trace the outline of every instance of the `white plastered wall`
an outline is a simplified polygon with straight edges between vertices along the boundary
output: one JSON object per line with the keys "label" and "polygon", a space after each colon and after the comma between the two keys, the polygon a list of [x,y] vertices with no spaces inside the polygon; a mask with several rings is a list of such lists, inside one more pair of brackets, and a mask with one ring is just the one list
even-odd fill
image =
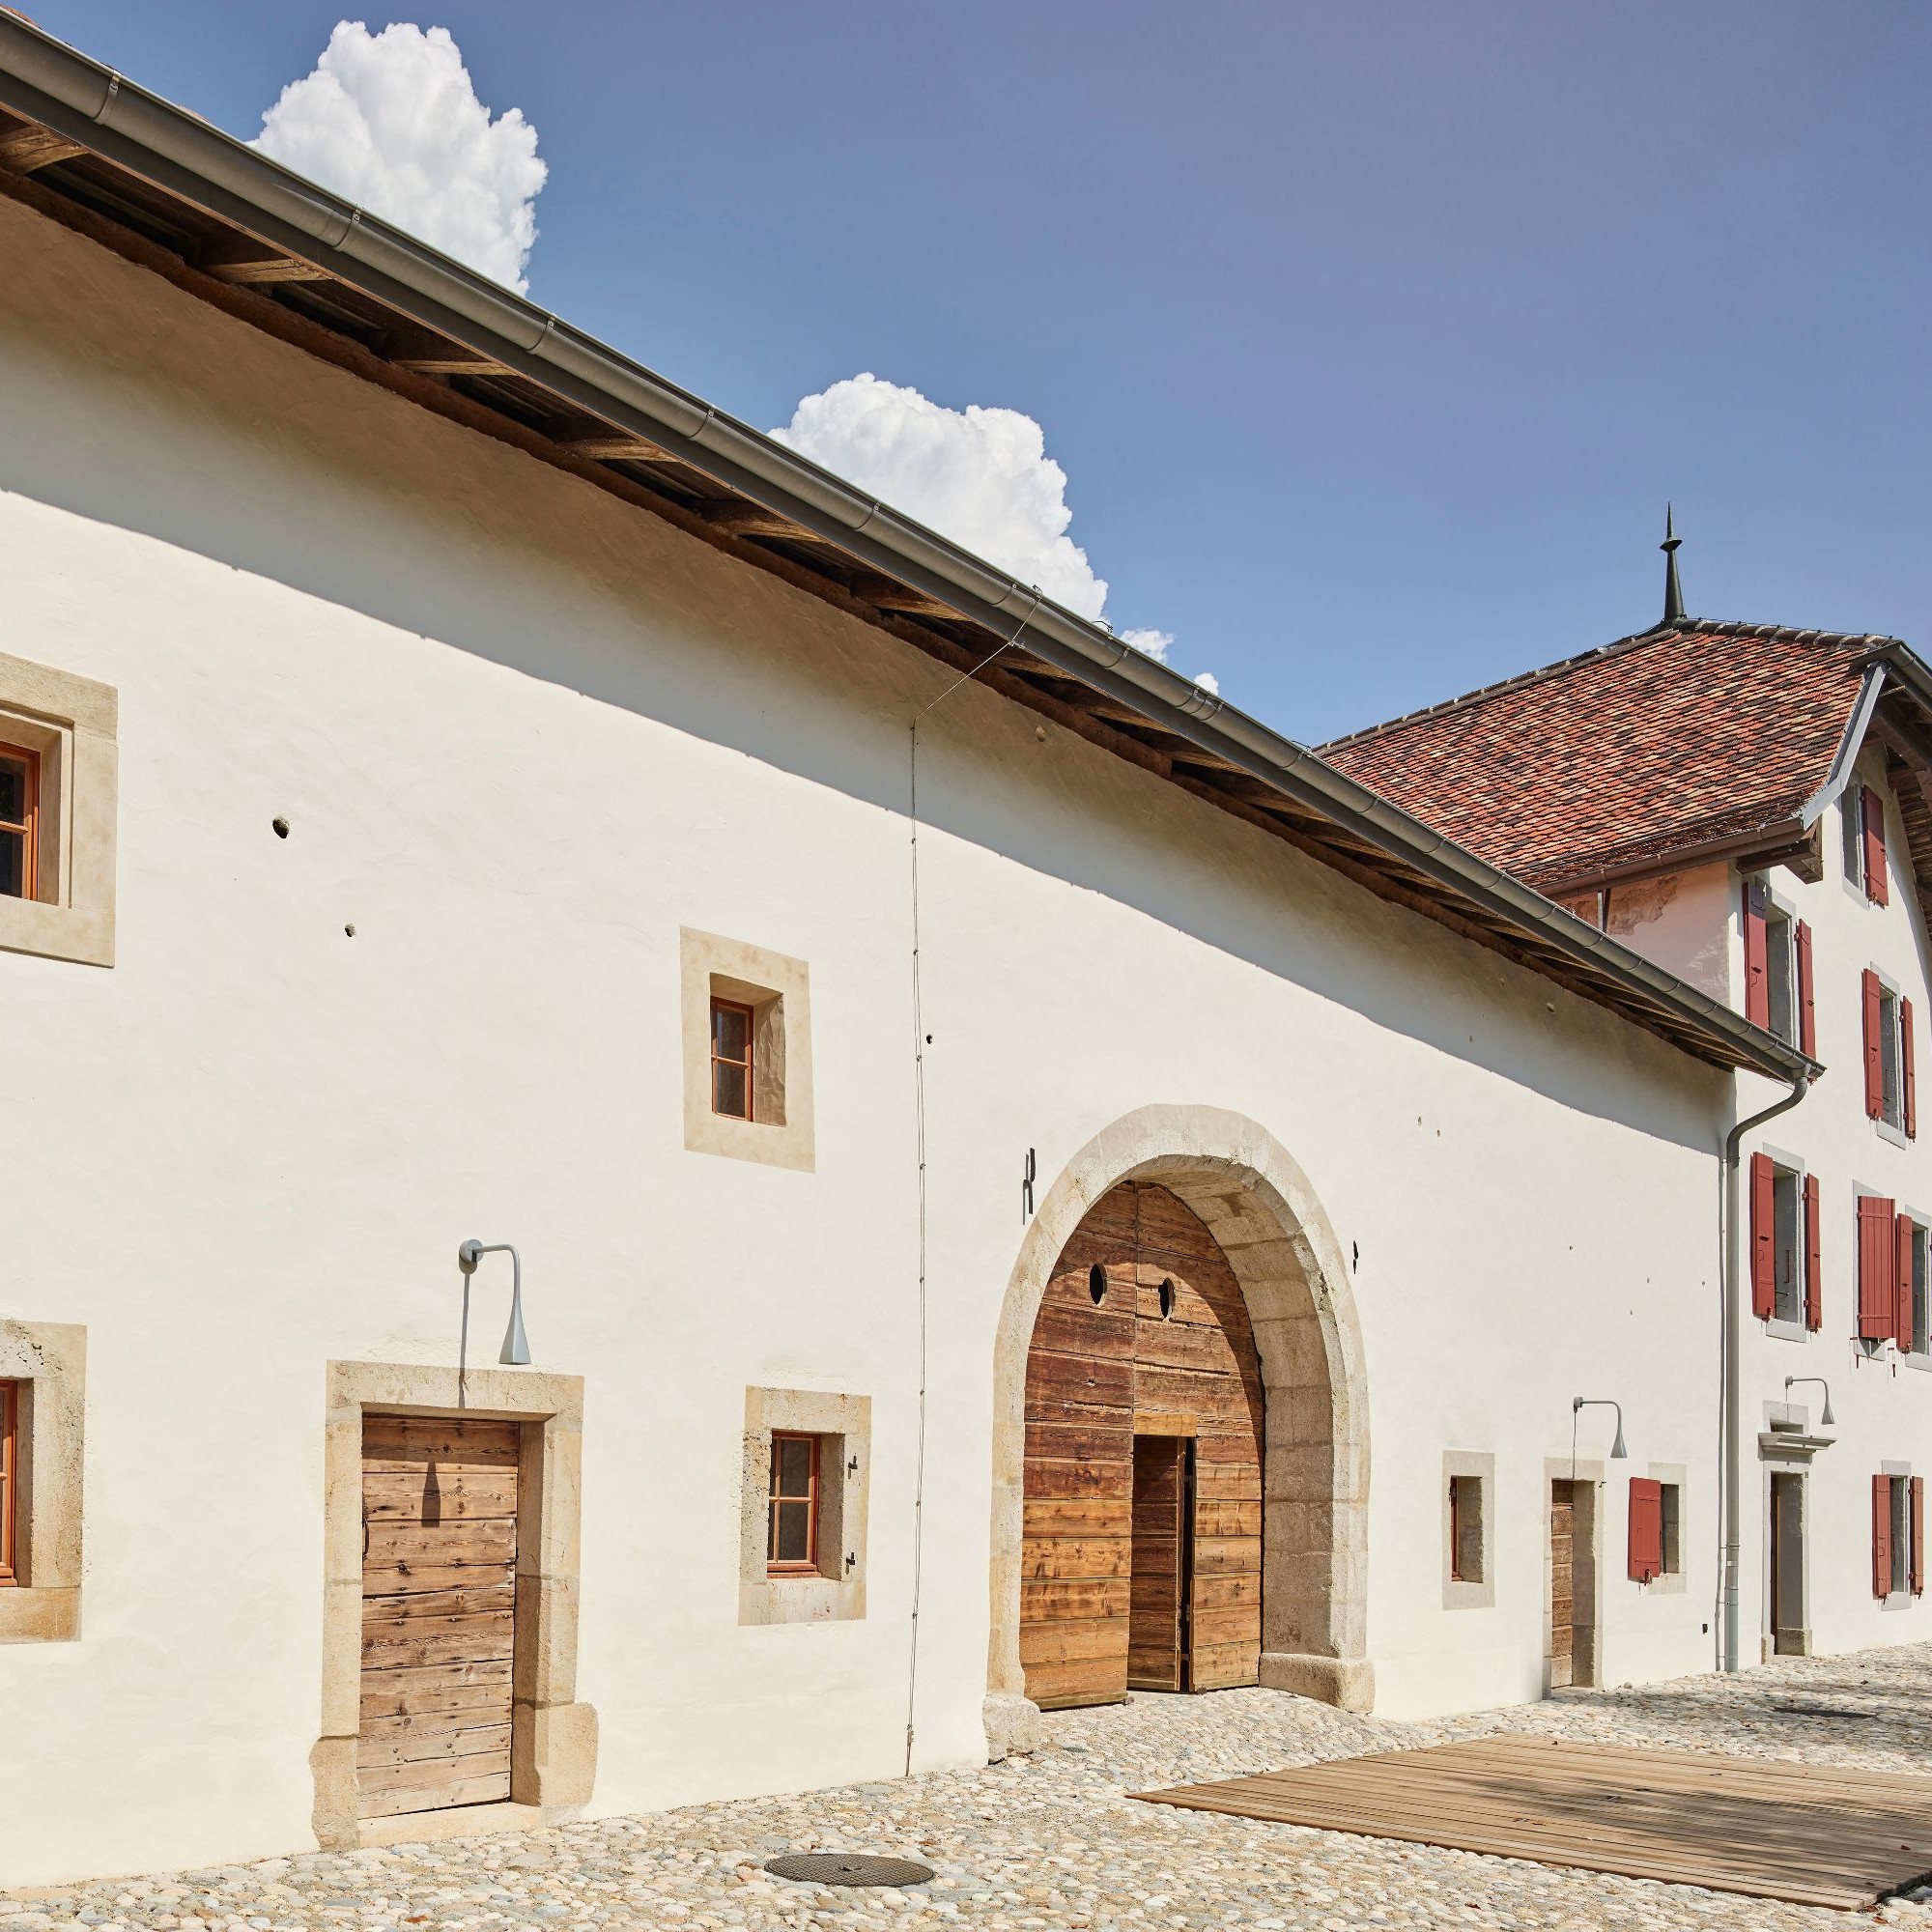
{"label": "white plastered wall", "polygon": [[[0,1798],[14,1882],[298,1849],[306,1841],[320,1687],[324,1371],[329,1359],[453,1361],[463,1236],[519,1243],[537,1366],[585,1378],[580,1695],[601,1715],[597,1811],[891,1775],[903,1763],[919,1299],[905,724],[951,680],[902,645],[595,491],[271,342],[9,203],[0,202],[0,548],[9,571],[0,649],[100,680],[120,695],[118,961],[111,971],[1,956],[11,1076],[37,1126],[11,1150],[7,1316],[88,1324],[87,1612],[80,1642],[0,1650]],[[1726,1083],[1656,1041],[974,687],[921,727],[930,1383],[916,1764],[968,1763],[984,1749],[993,1336],[1019,1242],[1022,1162],[1036,1149],[1041,1188],[1108,1123],[1152,1102],[1216,1107],[1257,1122],[1296,1158],[1350,1261],[1373,1408],[1368,1626],[1380,1709],[1414,1714],[1535,1695],[1542,1685],[1544,1461],[1570,1450],[1572,1393],[1620,1397],[1635,1455],[1688,1465],[1689,1595],[1646,1600],[1620,1580],[1622,1500],[1605,1503],[1604,1661],[1609,1679],[1697,1668],[1710,1575],[1715,1145]],[[873,1454],[865,1618],[759,1628],[739,1622],[740,1463],[748,1386],[869,1397]],[[678,1017],[681,925],[773,949],[810,969],[815,1168],[810,1173],[686,1151]],[[1495,1607],[1441,1609],[1439,1481],[1445,1448],[1494,1454]],[[480,1286],[472,1344],[501,1318]]]}
{"label": "white plastered wall", "polygon": [[[1844,876],[1838,805],[1828,806],[1820,831],[1824,876],[1809,882],[1781,867],[1769,874],[1773,895],[1811,927],[1818,1055],[1829,1069],[1799,1106],[1745,1138],[1742,1162],[1761,1149],[1798,1161],[1819,1179],[1823,1326],[1808,1336],[1751,1318],[1747,1283],[1744,1284],[1742,1420],[1745,1435],[1740,1519],[1743,1662],[1757,1662],[1770,1639],[1770,1480],[1774,1469],[1804,1473],[1806,1597],[1812,1650],[1827,1653],[1932,1636],[1926,1599],[1881,1605],[1871,1589],[1870,1480],[1890,1461],[1932,1474],[1932,1361],[1903,1360],[1889,1343],[1874,1348],[1857,1340],[1856,1191],[1861,1187],[1893,1198],[1901,1208],[1932,1219],[1932,1116],[1922,1117],[1918,1139],[1907,1146],[1882,1132],[1863,1113],[1861,971],[1871,966],[1896,982],[1913,1002],[1919,1066],[1932,1065],[1932,988],[1928,988],[1925,936],[1909,852],[1880,749],[1874,744],[1859,759],[1858,776],[1887,796],[1889,903],[1878,906]],[[1681,973],[1703,972],[1714,957],[1722,959],[1722,977],[1707,988],[1743,1009],[1742,873],[1720,862],[1616,896],[1611,927],[1625,943]],[[1832,1442],[1805,1462],[1764,1459],[1757,1438],[1776,1416]],[[1738,1112],[1750,1115],[1781,1097],[1776,1085],[1741,1077]],[[1812,1381],[1786,1390],[1786,1376],[1827,1378],[1836,1426],[1822,1427],[1823,1391]],[[1740,1187],[1740,1212],[1748,1217],[1747,1192]]]}

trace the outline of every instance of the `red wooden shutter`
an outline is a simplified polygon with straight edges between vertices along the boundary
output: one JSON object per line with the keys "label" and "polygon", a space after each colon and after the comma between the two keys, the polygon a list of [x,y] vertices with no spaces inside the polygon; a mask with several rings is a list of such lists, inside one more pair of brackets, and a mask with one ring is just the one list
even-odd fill
{"label": "red wooden shutter", "polygon": [[1890,1535],[1890,1477],[1879,1474],[1873,1478],[1872,1504],[1872,1542],[1873,1594],[1882,1600],[1890,1594],[1891,1563]]}
{"label": "red wooden shutter", "polygon": [[1660,1481],[1633,1477],[1630,1483],[1628,1541],[1628,1575],[1632,1580],[1646,1583],[1662,1573],[1662,1486]]}
{"label": "red wooden shutter", "polygon": [[1803,1189],[1803,1205],[1805,1226],[1804,1315],[1806,1328],[1816,1332],[1822,1325],[1822,1284],[1819,1188],[1817,1176],[1806,1174]]}
{"label": "red wooden shutter", "polygon": [[1800,920],[1796,924],[1794,938],[1798,988],[1800,1045],[1802,1052],[1812,1059],[1816,1057],[1815,1009],[1811,931],[1807,923]]}
{"label": "red wooden shutter", "polygon": [[1895,1221],[1894,1318],[1891,1332],[1900,1350],[1910,1352],[1913,1337],[1913,1274],[1915,1223],[1908,1217],[1901,1215]]}
{"label": "red wooden shutter", "polygon": [[1876,973],[1866,968],[1861,975],[1863,1040],[1864,1102],[1867,1117],[1875,1120],[1882,1117],[1884,1105],[1884,1074],[1881,1010],[1882,989]]}
{"label": "red wooden shutter", "polygon": [[1859,1335],[1862,1339],[1883,1340],[1894,1333],[1896,1242],[1893,1235],[1894,1201],[1881,1197],[1861,1196],[1858,1198]]}
{"label": "red wooden shutter", "polygon": [[1898,1020],[1901,1053],[1901,1079],[1904,1127],[1908,1138],[1916,1138],[1916,1083],[1912,1004],[1908,998],[1901,996],[1898,1003]]}
{"label": "red wooden shutter", "polygon": [[1776,1281],[1774,1165],[1768,1156],[1755,1152],[1750,1159],[1750,1271],[1752,1313],[1759,1319],[1771,1319],[1776,1309]]}
{"label": "red wooden shutter", "polygon": [[1769,1001],[1767,906],[1765,890],[1756,880],[1747,879],[1744,884],[1743,912],[1745,962],[1745,1010],[1747,1020],[1760,1027],[1769,1027]]}
{"label": "red wooden shutter", "polygon": [[1868,899],[1883,905],[1889,903],[1889,882],[1886,858],[1885,811],[1883,799],[1877,791],[1867,785],[1861,792],[1864,883]]}
{"label": "red wooden shutter", "polygon": [[1910,1589],[1913,1595],[1922,1594],[1923,1585],[1923,1520],[1924,1478],[1916,1476],[1911,1479],[1910,1495]]}

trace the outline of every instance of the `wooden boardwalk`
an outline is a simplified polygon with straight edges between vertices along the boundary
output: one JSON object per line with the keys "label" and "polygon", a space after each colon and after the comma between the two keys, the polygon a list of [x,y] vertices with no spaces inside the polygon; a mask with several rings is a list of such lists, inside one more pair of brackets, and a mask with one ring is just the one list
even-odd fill
{"label": "wooden boardwalk", "polygon": [[1932,1777],[1675,1751],[1605,1747],[1519,1734],[1434,1747],[1365,1755],[1242,1778],[1132,1794],[1150,1802],[1834,1908],[1860,1909],[1932,1873]]}

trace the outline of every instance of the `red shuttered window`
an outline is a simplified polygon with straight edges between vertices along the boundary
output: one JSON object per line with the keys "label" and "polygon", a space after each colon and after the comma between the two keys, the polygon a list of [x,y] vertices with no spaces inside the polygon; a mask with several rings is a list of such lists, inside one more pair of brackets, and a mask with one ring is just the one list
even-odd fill
{"label": "red shuttered window", "polygon": [[1628,1546],[1628,1574],[1631,1579],[1646,1584],[1662,1573],[1663,1560],[1662,1536],[1662,1485],[1657,1480],[1634,1478],[1630,1481]]}
{"label": "red shuttered window", "polygon": [[1874,1596],[1882,1600],[1890,1594],[1892,1575],[1891,1523],[1891,1478],[1886,1474],[1873,1477],[1872,1507],[1872,1584]]}
{"label": "red shuttered window", "polygon": [[1909,1587],[1912,1594],[1920,1595],[1923,1589],[1923,1546],[1924,1478],[1915,1476],[1910,1479],[1910,1544]]}
{"label": "red shuttered window", "polygon": [[1881,905],[1889,903],[1889,884],[1886,850],[1885,811],[1882,796],[1870,787],[1861,790],[1863,882],[1867,898]]}
{"label": "red shuttered window", "polygon": [[1913,1031],[1913,1007],[1909,998],[1901,996],[1898,1003],[1898,1019],[1903,1124],[1907,1138],[1916,1138],[1916,1074]]}
{"label": "red shuttered window", "polygon": [[1868,1118],[1878,1120],[1884,1115],[1885,1094],[1882,1009],[1883,987],[1876,973],[1866,968],[1861,975],[1861,995],[1864,1092],[1864,1109]]}
{"label": "red shuttered window", "polygon": [[1800,1050],[1808,1057],[1816,1058],[1816,1032],[1811,932],[1807,923],[1801,921],[1796,923],[1794,938],[1798,989]]}
{"label": "red shuttered window", "polygon": [[1822,1325],[1822,1282],[1819,1187],[1816,1176],[1805,1175],[1803,1190],[1803,1205],[1805,1236],[1804,1296],[1804,1318],[1807,1330],[1818,1331]]}
{"label": "red shuttered window", "polygon": [[1895,1331],[1897,1247],[1893,1227],[1895,1204],[1891,1199],[1861,1195],[1858,1200],[1859,1335],[1862,1339],[1883,1340],[1891,1337]]}
{"label": "red shuttered window", "polygon": [[1755,1152],[1750,1159],[1750,1279],[1753,1315],[1762,1320],[1772,1320],[1776,1306],[1776,1241],[1775,1165],[1767,1155]]}
{"label": "red shuttered window", "polygon": [[1913,1345],[1914,1318],[1915,1236],[1917,1227],[1910,1217],[1901,1214],[1896,1217],[1894,1246],[1895,1251],[1893,1291],[1894,1314],[1891,1334],[1900,1351],[1910,1352]]}
{"label": "red shuttered window", "polygon": [[1770,1026],[1770,1000],[1768,924],[1768,896],[1762,883],[1748,878],[1744,882],[1743,918],[1745,956],[1745,1008],[1747,1019],[1760,1027]]}

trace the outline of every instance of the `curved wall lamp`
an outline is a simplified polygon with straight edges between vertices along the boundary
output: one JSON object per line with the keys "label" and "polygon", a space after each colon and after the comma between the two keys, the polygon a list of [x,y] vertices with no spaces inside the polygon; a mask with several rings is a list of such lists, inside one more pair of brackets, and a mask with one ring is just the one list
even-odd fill
{"label": "curved wall lamp", "polygon": [[1575,1419],[1582,1407],[1588,1406],[1609,1406],[1616,1411],[1616,1428],[1614,1439],[1609,1454],[1610,1460],[1628,1460],[1623,1431],[1620,1403],[1610,1399],[1590,1399],[1576,1397],[1573,1401],[1573,1438]]}
{"label": "curved wall lamp", "polygon": [[502,1365],[526,1366],[531,1360],[521,1311],[521,1262],[517,1249],[509,1243],[485,1244],[473,1238],[461,1242],[456,1256],[464,1279],[462,1326],[459,1358],[459,1406],[466,1406],[467,1345],[470,1283],[483,1255],[502,1251],[511,1257],[513,1268],[512,1298],[509,1320],[498,1360]]}
{"label": "curved wall lamp", "polygon": [[1805,1377],[1788,1376],[1783,1379],[1787,1394],[1794,1385],[1814,1382],[1824,1390],[1823,1407],[1820,1417],[1820,1425],[1826,1427],[1835,1426],[1835,1419],[1832,1406],[1829,1383],[1824,1377]]}

